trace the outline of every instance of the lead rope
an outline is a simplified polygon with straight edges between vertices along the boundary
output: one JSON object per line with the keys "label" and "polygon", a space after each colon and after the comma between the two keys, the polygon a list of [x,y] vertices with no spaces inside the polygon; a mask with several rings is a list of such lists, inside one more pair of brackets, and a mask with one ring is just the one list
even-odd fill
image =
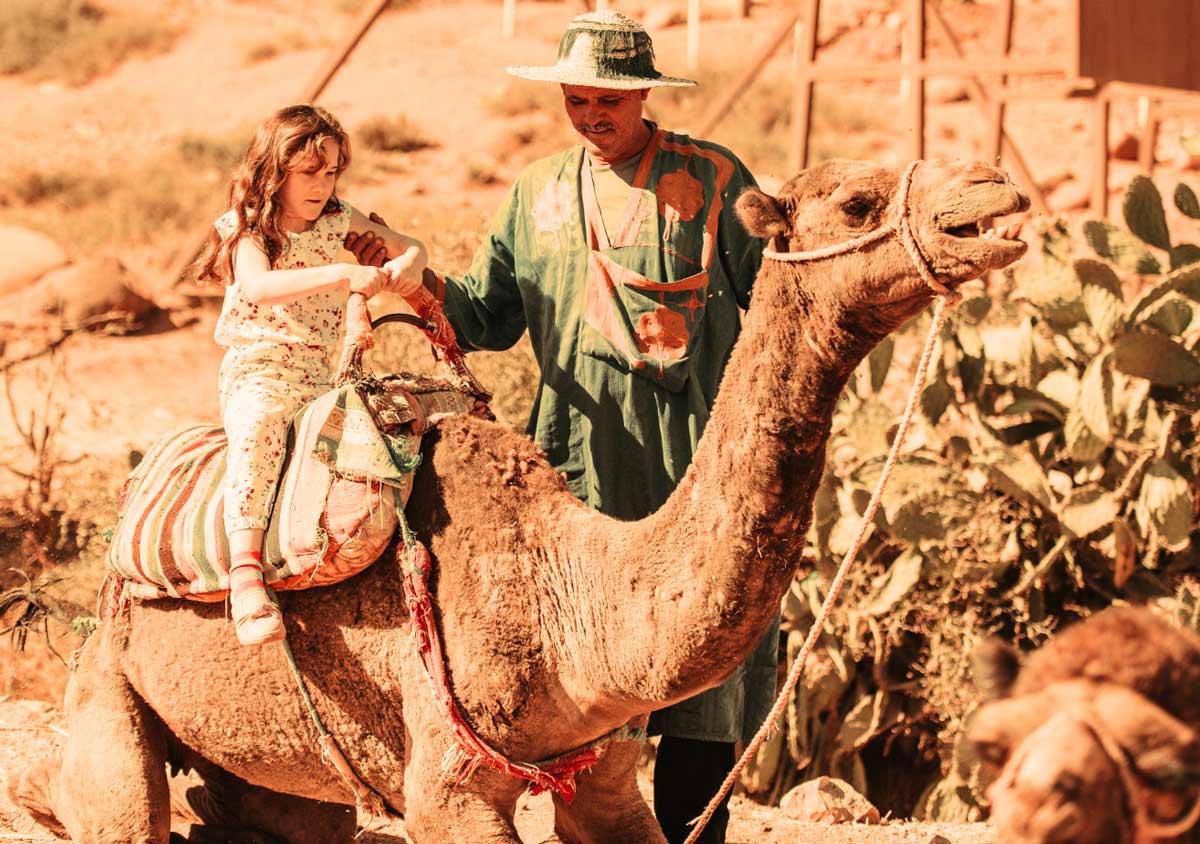
{"label": "lead rope", "polygon": [[695,826],[683,844],[695,844],[707,824],[739,778],[746,765],[773,730],[803,672],[806,660],[822,632],[834,604],[839,596],[849,570],[869,532],[885,486],[898,457],[918,401],[948,308],[960,300],[962,296],[937,280],[927,265],[918,247],[910,226],[907,199],[913,173],[920,162],[915,160],[905,169],[897,199],[899,219],[878,230],[845,243],[806,252],[782,253],[764,248],[764,257],[785,262],[811,262],[855,251],[896,231],[920,277],[938,296],[928,335],[893,443],[879,479],[861,520],[858,530],[837,571],[828,592],[769,714],[700,816],[692,822]]}

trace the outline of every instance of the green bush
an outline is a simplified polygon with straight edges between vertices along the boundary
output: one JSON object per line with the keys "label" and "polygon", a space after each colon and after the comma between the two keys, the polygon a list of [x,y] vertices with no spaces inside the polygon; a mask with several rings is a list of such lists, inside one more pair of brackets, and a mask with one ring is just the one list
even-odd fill
{"label": "green bush", "polygon": [[164,51],[173,43],[178,33],[176,27],[161,20],[161,16],[128,12],[110,12],[84,0],[6,0],[0,7],[0,74],[26,74],[35,80],[58,79],[73,85],[81,85],[95,77],[110,71],[131,55]]}

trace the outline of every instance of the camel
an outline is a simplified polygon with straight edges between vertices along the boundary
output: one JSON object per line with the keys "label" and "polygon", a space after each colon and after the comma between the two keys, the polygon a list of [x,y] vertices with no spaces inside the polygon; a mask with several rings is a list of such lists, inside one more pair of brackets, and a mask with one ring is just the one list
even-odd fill
{"label": "camel", "polygon": [[1200,831],[1194,829],[1200,810],[1200,636],[1175,628],[1145,608],[1113,607],[1068,628],[1021,664],[1012,648],[988,642],[977,656],[981,684],[991,697],[970,719],[967,736],[980,760],[999,839],[1016,844],[1145,844],[1154,841],[1200,841]]}
{"label": "camel", "polygon": [[[528,762],[557,757],[720,682],[745,658],[770,624],[801,557],[836,401],[853,370],[879,341],[927,307],[933,298],[915,258],[950,288],[1014,261],[1027,249],[1014,228],[988,229],[992,218],[1028,209],[1028,200],[1000,170],[985,165],[931,159],[904,173],[868,162],[833,161],[811,168],[786,183],[777,197],[750,190],[737,200],[740,220],[780,252],[800,252],[849,241],[905,218],[916,238],[915,253],[896,236],[880,237],[854,251],[810,264],[767,258],[754,286],[753,301],[693,463],[665,506],[640,522],[618,522],[578,503],[532,441],[492,422],[463,416],[443,420],[426,436],[407,516],[433,561],[430,587],[454,695],[473,730],[510,759]],[[45,821],[55,818],[75,842],[166,842],[170,829],[168,765],[197,770],[219,807],[209,835],[257,834],[296,843],[351,841],[357,824],[349,790],[321,757],[316,734],[278,649],[239,649],[220,607],[150,601],[106,621],[80,650],[65,700],[68,732],[60,767],[29,771],[12,791]],[[316,706],[359,777],[403,817],[413,844],[450,841],[515,844],[512,817],[525,783],[482,766],[460,783],[451,730],[442,718],[417,653],[395,563],[384,559],[356,577],[332,587],[282,594],[289,639]],[[664,839],[635,782],[638,741],[612,741],[592,769],[580,775],[572,802],[555,795],[556,833],[565,842],[660,844]]]}

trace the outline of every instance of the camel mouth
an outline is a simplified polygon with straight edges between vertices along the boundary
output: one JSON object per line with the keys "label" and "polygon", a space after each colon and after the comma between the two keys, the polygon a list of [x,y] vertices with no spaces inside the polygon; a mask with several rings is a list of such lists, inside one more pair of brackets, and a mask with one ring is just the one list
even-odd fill
{"label": "camel mouth", "polygon": [[973,221],[942,227],[943,233],[956,238],[981,238],[986,240],[1019,241],[1023,228],[1023,223],[1019,222],[995,227],[992,216],[985,216]]}

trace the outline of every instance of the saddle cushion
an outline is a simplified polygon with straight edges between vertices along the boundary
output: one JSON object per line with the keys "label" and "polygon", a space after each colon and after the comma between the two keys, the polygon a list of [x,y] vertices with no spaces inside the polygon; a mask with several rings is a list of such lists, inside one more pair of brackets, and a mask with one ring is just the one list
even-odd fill
{"label": "saddle cushion", "polygon": [[[469,411],[475,401],[439,379],[401,375],[334,389],[305,408],[293,421],[289,456],[284,465],[263,550],[264,578],[269,586],[282,590],[327,585],[348,578],[370,565],[388,545],[397,525],[397,509],[405,506],[419,457],[420,439],[431,418]],[[222,428],[196,425],[176,431],[155,443],[126,482],[106,563],[110,570],[129,584],[130,594],[140,597],[185,597],[200,600],[223,600],[228,590],[229,545],[222,521],[226,439]]]}

